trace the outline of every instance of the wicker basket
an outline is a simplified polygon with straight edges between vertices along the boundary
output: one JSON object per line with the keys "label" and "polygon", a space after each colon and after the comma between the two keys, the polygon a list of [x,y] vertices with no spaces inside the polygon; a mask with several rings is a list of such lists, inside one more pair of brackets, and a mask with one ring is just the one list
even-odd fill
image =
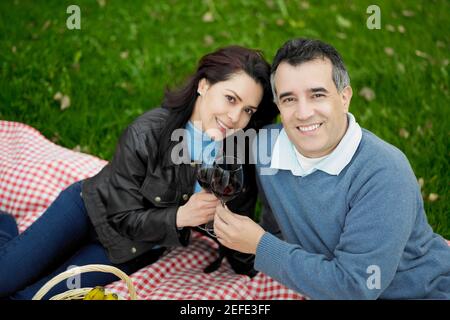
{"label": "wicker basket", "polygon": [[[137,300],[136,290],[130,278],[122,271],[112,266],[97,264],[90,264],[92,265],[87,265],[70,269],[56,276],[47,282],[35,295],[31,300],[39,300],[49,292],[53,286],[66,279],[85,272],[100,272],[111,273],[117,276],[126,283],[129,292],[130,300]],[[72,289],[54,296],[49,299],[51,300],[82,300],[89,291],[94,288],[89,288]],[[119,300],[126,300],[119,295],[118,295]],[[110,293],[105,290],[105,294]]]}

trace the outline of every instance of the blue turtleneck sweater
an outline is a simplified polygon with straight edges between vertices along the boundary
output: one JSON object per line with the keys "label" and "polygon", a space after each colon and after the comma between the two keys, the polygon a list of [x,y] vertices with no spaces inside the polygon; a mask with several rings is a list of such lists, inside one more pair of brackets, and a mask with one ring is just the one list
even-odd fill
{"label": "blue turtleneck sweater", "polygon": [[[209,163],[213,163],[216,155],[221,144],[216,142],[204,132],[194,126],[194,124],[189,120],[185,127],[188,132],[187,139],[188,150],[190,155],[191,161],[194,161],[200,163],[204,162]],[[201,192],[201,187],[198,182],[196,182],[194,192]]]}

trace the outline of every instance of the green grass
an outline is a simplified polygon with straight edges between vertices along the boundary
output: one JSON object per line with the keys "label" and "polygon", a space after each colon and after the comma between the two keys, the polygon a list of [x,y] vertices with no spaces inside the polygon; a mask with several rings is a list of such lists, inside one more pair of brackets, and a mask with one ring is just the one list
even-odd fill
{"label": "green grass", "polygon": [[[319,38],[334,45],[341,53],[349,70],[354,90],[351,110],[361,125],[402,150],[408,157],[417,176],[424,179],[423,191],[428,219],[435,231],[450,239],[449,208],[449,66],[450,38],[447,30],[450,23],[450,3],[446,1],[376,1],[381,9],[381,30],[369,30],[366,26],[366,9],[373,1],[286,1],[280,0],[242,1],[107,1],[103,7],[96,1],[46,1],[2,0],[0,4],[0,118],[27,123],[41,131],[45,136],[68,148],[80,146],[83,151],[110,161],[120,132],[139,114],[160,104],[165,88],[181,83],[194,69],[197,61],[202,55],[224,45],[238,44],[263,50],[268,60],[272,59],[277,49],[288,39],[301,36]],[[81,7],[81,30],[69,30],[65,27],[67,6],[74,3]],[[58,91],[71,97],[71,106],[63,111],[53,97]],[[374,90],[375,99],[369,102],[358,94],[364,86]],[[205,12],[212,12],[213,22],[202,21]],[[429,201],[430,192],[439,195],[437,201]],[[393,55],[386,54],[385,47],[393,48]],[[120,56],[125,50],[129,54],[125,60]],[[207,35],[211,41],[205,41]]]}

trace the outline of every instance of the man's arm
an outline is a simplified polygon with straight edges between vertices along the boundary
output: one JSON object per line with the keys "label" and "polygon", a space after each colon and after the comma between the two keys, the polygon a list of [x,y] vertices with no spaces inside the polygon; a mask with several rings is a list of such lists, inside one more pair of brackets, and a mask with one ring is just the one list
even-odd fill
{"label": "man's arm", "polygon": [[[389,285],[394,277],[413,227],[416,216],[422,201],[417,182],[406,158],[388,160],[383,167],[375,171],[370,178],[360,183],[357,190],[350,192],[354,197],[349,200],[349,208],[339,242],[334,251],[334,256],[331,258],[324,255],[306,251],[301,245],[286,242],[263,230],[258,224],[235,215],[223,208],[216,208],[215,229],[221,243],[226,246],[242,252],[256,253],[255,269],[265,273],[287,286],[314,299],[377,299]],[[380,270],[380,287],[368,285],[372,270]]]}
{"label": "man's arm", "polygon": [[259,198],[261,202],[261,217],[260,224],[263,229],[268,232],[280,239],[283,239],[281,231],[270,206],[267,200],[258,175],[256,180],[257,182],[258,192]]}
{"label": "man's arm", "polygon": [[[386,170],[379,171],[363,185],[350,202],[350,207],[340,240],[335,250],[333,259],[329,259],[324,255],[308,252],[299,245],[285,242],[266,232],[261,238],[257,247],[255,263],[255,268],[265,273],[291,288],[314,299],[377,299],[389,285],[394,277],[406,244],[412,230],[420,196],[420,192],[412,171],[406,170]],[[370,285],[370,276],[379,271],[380,287]]]}

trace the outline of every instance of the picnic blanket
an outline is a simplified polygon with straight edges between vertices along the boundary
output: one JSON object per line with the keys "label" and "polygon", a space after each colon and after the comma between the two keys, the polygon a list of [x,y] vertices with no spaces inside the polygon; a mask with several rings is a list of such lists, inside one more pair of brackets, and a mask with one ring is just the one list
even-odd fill
{"label": "picnic blanket", "polygon": [[[47,139],[37,130],[23,123],[7,121],[0,121],[0,209],[14,215],[21,233],[36,220],[56,198],[60,192],[74,182],[93,176],[105,166],[108,162],[96,157],[59,146]],[[190,246],[170,249],[158,262],[138,270],[130,276],[136,289],[139,299],[193,299],[197,300],[212,299],[266,300],[275,299],[305,300],[305,297],[286,287],[261,272],[253,278],[235,274],[225,259],[218,271],[206,275],[202,270],[217,258],[217,245],[213,240],[193,231]],[[128,289],[123,281],[117,281],[106,287],[124,297],[128,297]]]}

